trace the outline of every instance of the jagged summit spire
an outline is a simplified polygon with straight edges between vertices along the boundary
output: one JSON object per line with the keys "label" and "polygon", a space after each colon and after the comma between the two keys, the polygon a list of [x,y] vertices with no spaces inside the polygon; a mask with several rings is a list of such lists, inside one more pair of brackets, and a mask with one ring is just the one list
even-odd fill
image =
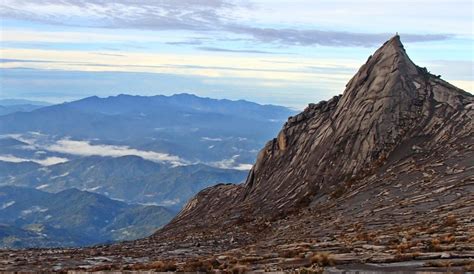
{"label": "jagged summit spire", "polygon": [[404,46],[398,33],[392,37],[388,40],[376,51],[374,55],[379,51],[383,51],[387,50],[392,51],[396,51],[394,52],[400,51],[405,52]]}
{"label": "jagged summit spire", "polygon": [[400,36],[397,31],[396,34],[389,39],[388,42],[392,41],[393,40],[399,40],[397,41],[401,43],[400,38]]}
{"label": "jagged summit spire", "polygon": [[419,71],[414,63],[409,58],[402,43],[399,35],[397,34],[384,43],[380,48],[376,50],[374,54],[369,57],[367,61],[352,78],[347,85],[345,93],[356,93],[364,84],[372,84],[375,79],[385,78],[388,82],[392,78],[390,82],[395,83],[395,79],[399,79],[403,74],[405,78],[419,74]]}
{"label": "jagged summit spire", "polygon": [[387,43],[392,45],[393,46],[398,48],[402,48],[403,49],[404,47],[401,41],[401,39],[399,35],[398,34],[398,33],[395,35],[387,41]]}

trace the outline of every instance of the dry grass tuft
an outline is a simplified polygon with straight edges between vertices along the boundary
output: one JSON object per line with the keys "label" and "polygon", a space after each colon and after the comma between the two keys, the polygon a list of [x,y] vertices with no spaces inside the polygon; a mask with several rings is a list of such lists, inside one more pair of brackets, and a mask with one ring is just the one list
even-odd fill
{"label": "dry grass tuft", "polygon": [[311,264],[315,264],[319,266],[330,266],[334,265],[334,261],[332,257],[329,253],[321,252],[319,252],[315,254],[311,257]]}
{"label": "dry grass tuft", "polygon": [[397,254],[401,254],[404,253],[411,248],[411,244],[408,242],[403,242],[405,243],[401,243],[395,246],[395,251],[396,249]]}
{"label": "dry grass tuft", "polygon": [[355,239],[359,241],[374,242],[376,238],[376,235],[374,233],[370,233],[363,231],[365,232],[360,232],[356,235]]}
{"label": "dry grass tuft", "polygon": [[243,265],[234,265],[231,269],[231,273],[236,274],[240,274],[248,272],[248,270],[247,266]]}
{"label": "dry grass tuft", "polygon": [[435,267],[448,268],[452,266],[452,262],[450,261],[429,261],[424,265],[431,267]]}
{"label": "dry grass tuft", "polygon": [[208,273],[211,272],[214,268],[213,263],[207,260],[195,260],[193,261],[188,261],[183,267],[183,271],[186,272],[204,272]]}
{"label": "dry grass tuft", "polygon": [[306,268],[302,268],[298,270],[298,273],[303,274],[317,274],[324,273],[324,268],[316,265],[311,266],[313,267]]}
{"label": "dry grass tuft", "polygon": [[433,251],[437,252],[442,251],[442,249],[440,245],[441,241],[439,239],[435,238],[428,242],[427,246],[427,250],[429,251]]}
{"label": "dry grass tuft", "polygon": [[444,223],[445,226],[456,227],[458,223],[457,218],[453,215],[448,215],[445,220]]}
{"label": "dry grass tuft", "polygon": [[139,270],[152,270],[161,272],[176,271],[177,269],[176,263],[171,261],[165,261],[167,262],[160,261],[156,261],[154,262],[143,264],[137,264],[126,267],[125,271],[126,270],[130,270],[134,271]]}
{"label": "dry grass tuft", "polygon": [[446,244],[450,244],[455,242],[455,238],[454,235],[450,234],[447,235],[443,237],[442,236],[441,242]]}
{"label": "dry grass tuft", "polygon": [[470,262],[463,267],[463,271],[464,270],[467,272],[474,272],[474,261],[472,261]]}
{"label": "dry grass tuft", "polygon": [[287,258],[293,258],[298,257],[301,251],[298,249],[292,249],[290,250],[283,250],[278,252],[280,257]]}

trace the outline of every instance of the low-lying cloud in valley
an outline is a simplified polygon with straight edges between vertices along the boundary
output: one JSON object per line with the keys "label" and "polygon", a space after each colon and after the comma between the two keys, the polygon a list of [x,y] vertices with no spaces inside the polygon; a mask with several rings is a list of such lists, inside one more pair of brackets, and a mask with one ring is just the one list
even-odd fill
{"label": "low-lying cloud in valley", "polygon": [[9,154],[7,155],[0,155],[0,161],[11,162],[17,163],[22,162],[33,162],[46,166],[62,163],[66,162],[69,160],[66,158],[58,157],[52,156],[54,157],[48,157],[44,159],[23,158],[14,156]]}
{"label": "low-lying cloud in valley", "polygon": [[[48,136],[40,133],[31,132],[25,135],[15,134],[4,135],[0,137],[12,138],[25,144],[21,146],[22,149],[35,151],[35,155],[41,156],[45,155],[49,152],[62,155],[63,154],[82,156],[122,157],[131,155],[138,156],[144,159],[161,163],[166,162],[175,166],[179,166],[189,164],[178,156],[152,151],[146,151],[132,148],[128,146],[124,146],[101,144],[91,144],[90,141],[80,140],[72,140],[67,138],[56,140],[52,139]],[[7,155],[0,155],[0,161],[15,162],[25,162],[30,161],[38,163],[42,165],[51,165],[59,163],[67,162],[68,158],[54,156],[38,158],[32,158],[20,157],[9,154]]]}
{"label": "low-lying cloud in valley", "polygon": [[251,164],[237,163],[237,160],[240,155],[235,155],[228,159],[223,159],[223,160],[211,163],[211,165],[216,167],[219,168],[228,169],[245,170],[249,170],[251,169],[253,165]]}
{"label": "low-lying cloud in valley", "polygon": [[130,155],[138,156],[144,159],[156,162],[168,162],[177,166],[187,164],[180,157],[164,153],[161,153],[153,151],[145,151],[132,148],[126,146],[122,146],[99,144],[91,144],[87,141],[82,141],[66,139],[61,139],[53,144],[45,146],[44,149],[49,151],[75,155],[86,156],[120,157]]}
{"label": "low-lying cloud in valley", "polygon": [[[174,166],[180,166],[194,164],[198,162],[191,162],[175,155],[154,151],[141,150],[124,145],[96,144],[86,140],[75,140],[68,138],[54,139],[50,136],[39,133],[31,132],[25,135],[15,134],[1,136],[15,139],[23,143],[20,150],[34,151],[34,156],[28,157],[9,154],[0,155],[0,161],[13,162],[35,162],[45,166],[52,165],[69,161],[68,156],[79,156],[86,157],[91,156],[112,157],[137,156],[150,161],[161,163],[168,163]],[[252,168],[252,164],[238,162],[239,155],[233,155],[231,158],[205,163],[211,166],[224,169],[249,170]],[[202,137],[201,141],[214,142],[222,142],[223,138]],[[245,139],[238,136],[239,140]]]}

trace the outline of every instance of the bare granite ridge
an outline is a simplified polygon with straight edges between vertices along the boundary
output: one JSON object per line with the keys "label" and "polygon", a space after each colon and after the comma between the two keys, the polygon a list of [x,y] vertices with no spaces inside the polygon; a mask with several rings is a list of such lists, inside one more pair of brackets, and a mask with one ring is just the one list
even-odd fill
{"label": "bare granite ridge", "polygon": [[[208,201],[200,201],[206,204],[208,211],[197,205],[200,195],[193,199],[169,226],[180,225],[191,216],[198,218],[204,214],[227,215],[232,211],[252,216],[256,214],[268,217],[297,210],[310,203],[314,204],[325,200],[332,191],[349,180],[372,172],[375,167],[402,157],[406,146],[422,146],[427,150],[460,138],[472,137],[473,96],[428,73],[425,69],[417,67],[408,57],[398,35],[396,35],[375,52],[348,83],[343,94],[317,104],[311,104],[300,114],[289,118],[276,138],[268,142],[260,152],[244,186],[225,187],[226,193],[234,189],[232,194],[225,194],[226,204],[218,204],[215,209],[210,208],[213,203]],[[222,187],[217,185],[216,189],[202,191],[209,199],[220,199],[221,195],[214,192]],[[209,197],[208,192],[214,193]]]}

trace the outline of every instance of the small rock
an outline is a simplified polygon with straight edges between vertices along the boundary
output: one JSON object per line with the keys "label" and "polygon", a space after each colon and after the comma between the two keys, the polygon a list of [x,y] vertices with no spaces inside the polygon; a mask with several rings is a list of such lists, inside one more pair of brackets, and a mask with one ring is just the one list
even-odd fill
{"label": "small rock", "polygon": [[228,258],[228,256],[222,255],[221,255],[217,257],[217,260],[220,262],[226,261]]}
{"label": "small rock", "polygon": [[369,250],[380,251],[384,250],[387,248],[384,246],[374,245],[370,245],[366,244],[361,246],[363,247],[362,248]]}
{"label": "small rock", "polygon": [[449,258],[451,257],[451,254],[447,253],[442,253],[441,256],[442,259]]}

